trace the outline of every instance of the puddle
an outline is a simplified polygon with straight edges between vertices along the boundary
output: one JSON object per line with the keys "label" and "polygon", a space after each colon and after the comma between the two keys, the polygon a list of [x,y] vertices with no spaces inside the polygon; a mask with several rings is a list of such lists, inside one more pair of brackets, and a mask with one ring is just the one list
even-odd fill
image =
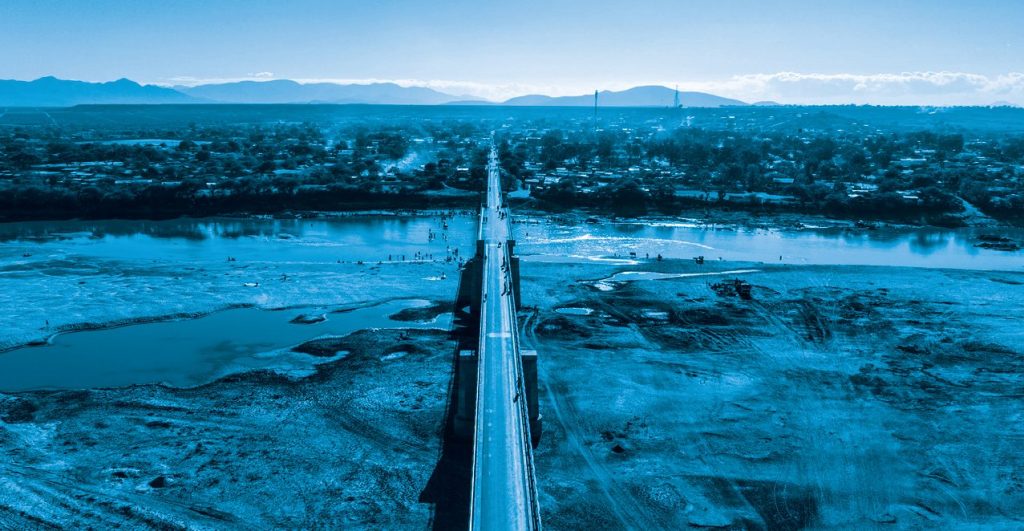
{"label": "puddle", "polygon": [[594,313],[594,310],[590,308],[580,307],[564,307],[555,309],[555,312],[560,314],[578,316],[588,316]]}
{"label": "puddle", "polygon": [[647,319],[658,321],[668,321],[669,317],[668,312],[664,311],[646,309],[642,311],[642,316]]}
{"label": "puddle", "polygon": [[692,273],[667,273],[635,271],[627,271],[621,272],[596,282],[595,287],[598,283],[619,282],[624,282],[646,280],[658,280],[707,276],[738,275],[758,272],[761,270],[753,269],[742,269],[736,270]]}
{"label": "puddle", "polygon": [[[344,312],[304,309],[274,311],[251,308],[220,311],[195,319],[148,323],[108,329],[60,334],[44,345],[25,347],[0,354],[0,391],[13,392],[40,389],[79,389],[159,383],[180,387],[189,387],[203,384],[225,375],[256,369],[271,369],[290,374],[307,374],[317,364],[343,357],[346,352],[327,359],[291,352],[291,347],[319,337],[346,335],[357,330],[372,328],[449,328],[451,321],[450,313],[428,322],[399,322],[388,317],[404,309],[422,307],[431,303],[420,300],[399,300]],[[325,320],[317,321],[310,316],[325,315]]]}

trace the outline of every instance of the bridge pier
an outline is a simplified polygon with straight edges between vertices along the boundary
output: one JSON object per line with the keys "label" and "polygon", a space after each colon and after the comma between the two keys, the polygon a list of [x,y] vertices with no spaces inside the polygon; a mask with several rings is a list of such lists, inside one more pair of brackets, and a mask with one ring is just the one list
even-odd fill
{"label": "bridge pier", "polygon": [[463,264],[455,307],[456,319],[463,318],[469,326],[475,330],[479,328],[479,320],[482,290],[483,270],[483,260],[478,254]]}
{"label": "bridge pier", "polygon": [[512,289],[514,296],[515,307],[517,311],[522,309],[522,302],[520,278],[520,258],[513,254],[516,242],[513,238],[507,241],[510,262],[509,266],[512,278]]}
{"label": "bridge pier", "polygon": [[538,374],[538,369],[537,365],[538,357],[536,350],[521,350],[521,358],[527,404],[527,411],[532,445],[535,447],[539,444],[542,432],[542,417],[539,411]]}
{"label": "bridge pier", "polygon": [[478,367],[476,350],[466,350],[458,350],[455,372],[455,404],[454,418],[452,426],[456,436],[461,439],[468,440],[472,438],[474,428],[477,374]]}
{"label": "bridge pier", "polygon": [[[466,349],[458,351],[455,372],[455,405],[453,425],[454,434],[460,439],[469,440],[473,437],[475,413],[477,374],[477,351]],[[542,435],[542,416],[539,411],[538,373],[537,364],[538,356],[536,350],[522,350],[520,356],[522,364],[528,418],[532,445],[536,447]]]}
{"label": "bridge pier", "polygon": [[[455,437],[471,441],[474,431],[478,361],[475,345],[479,342],[479,322],[483,282],[483,256],[484,240],[477,240],[477,255],[465,262],[461,275],[455,310],[457,318],[466,325],[461,327],[460,345],[457,349],[454,392],[455,410],[452,425]],[[538,445],[542,432],[542,417],[539,411],[537,352],[533,350],[520,350],[520,357],[523,374],[531,441],[534,446]],[[520,258],[514,255],[515,240],[509,238],[507,245],[513,293],[516,310],[521,309]]]}

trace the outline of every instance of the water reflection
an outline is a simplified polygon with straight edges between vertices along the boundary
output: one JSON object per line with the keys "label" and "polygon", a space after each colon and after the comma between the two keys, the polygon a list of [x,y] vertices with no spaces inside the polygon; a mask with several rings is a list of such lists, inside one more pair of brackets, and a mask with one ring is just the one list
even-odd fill
{"label": "water reflection", "polygon": [[1024,243],[1024,231],[1017,229],[879,229],[875,230],[837,229],[773,230],[661,223],[648,224],[619,222],[581,225],[546,223],[530,226],[518,240],[521,253],[557,256],[581,255],[585,256],[600,255],[626,257],[633,253],[638,257],[662,255],[667,258],[688,258],[704,254],[708,259],[800,264],[879,265],[994,270],[1021,270],[1024,266],[1024,253],[976,248],[979,234],[996,233]]}
{"label": "water reflection", "polygon": [[476,230],[476,218],[465,214],[442,220],[439,214],[425,214],[417,216],[357,216],[334,219],[303,220],[241,219],[183,219],[160,221],[73,221],[12,223],[0,224],[0,257],[15,258],[24,255],[58,251],[82,256],[112,259],[187,261],[222,260],[232,257],[247,261],[282,262],[386,261],[390,257],[397,261],[404,257],[410,261],[418,253],[442,259],[452,250],[470,251]]}
{"label": "water reflection", "polygon": [[[448,229],[442,234],[443,222],[438,214],[413,216],[355,216],[336,219],[181,219],[165,221],[131,221],[125,220],[0,223],[0,255],[14,258],[50,248],[87,256],[161,260],[222,260],[231,255],[259,261],[309,261],[410,259],[418,252],[442,257],[455,248],[470,253],[476,229],[475,212],[463,212],[447,221]],[[1024,267],[1024,253],[976,248],[979,234],[996,233],[1024,242],[1024,231],[1017,229],[860,229],[750,230],[718,225],[703,226],[689,221],[644,223],[627,222],[571,224],[559,219],[536,218],[517,228],[520,253],[558,256],[627,257],[634,251],[640,258],[660,254],[668,258],[690,258],[701,253],[710,259],[807,264],[847,264],[1018,270]]]}
{"label": "water reflection", "polygon": [[392,321],[389,317],[404,309],[426,305],[428,301],[408,300],[390,302],[346,312],[326,312],[326,320],[312,324],[295,324],[292,320],[307,310],[272,311],[255,309],[236,309],[219,312],[195,319],[140,324],[124,327],[58,335],[48,345],[22,348],[0,354],[0,392],[13,392],[36,389],[72,389],[122,386],[135,384],[162,383],[177,386],[196,386],[224,375],[256,369],[272,369],[293,374],[305,374],[316,364],[327,360],[289,351],[291,346],[322,336],[341,336],[360,329],[379,327],[426,328],[448,329],[451,317],[446,314],[431,322]]}

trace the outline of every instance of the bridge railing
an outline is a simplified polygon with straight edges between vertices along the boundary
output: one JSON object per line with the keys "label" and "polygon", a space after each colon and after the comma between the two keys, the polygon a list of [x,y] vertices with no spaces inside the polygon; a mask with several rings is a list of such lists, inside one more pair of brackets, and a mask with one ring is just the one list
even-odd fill
{"label": "bridge railing", "polygon": [[[516,309],[515,291],[510,289],[504,303],[509,306],[508,310],[511,317],[511,331],[517,378],[516,391],[518,397],[517,406],[519,413],[519,420],[522,425],[523,440],[520,446],[527,469],[528,491],[530,515],[535,529],[541,529],[540,511],[535,478],[536,477],[533,459],[529,417],[526,386],[521,354],[518,317]],[[506,245],[503,249],[502,258],[511,268],[511,256]],[[506,223],[511,218],[506,215]]]}
{"label": "bridge railing", "polygon": [[[475,409],[474,468],[471,488],[474,498],[470,510],[470,528],[477,529],[500,522],[515,522],[514,527],[518,529],[541,529],[541,523],[532,450],[529,404],[519,336],[516,289],[513,289],[513,254],[510,249],[511,234],[511,217],[507,207],[490,208],[485,205],[480,211],[481,219],[476,252],[482,261],[483,285],[480,308],[480,342],[477,352],[479,374],[476,383],[477,404]],[[491,486],[504,491],[506,487],[514,489],[516,500],[505,498],[499,506],[477,499],[478,464],[480,455],[481,429],[490,429],[492,419],[482,418],[486,411],[479,402],[489,390],[482,388],[489,379],[484,377],[484,371],[494,370],[494,355],[511,356],[510,360],[500,359],[502,394],[500,411],[516,418],[504,420],[513,422],[519,432],[504,443],[513,446],[503,448],[506,457],[514,461],[508,465],[527,477],[513,481],[516,485],[510,487],[507,481],[499,481]],[[509,321],[507,325],[508,336],[502,334],[499,352],[486,351],[486,338],[494,339],[486,329],[489,310],[502,311],[501,328],[505,331],[505,317]],[[489,204],[493,207],[495,199],[501,204],[494,162],[493,151],[489,179]],[[486,292],[499,279],[503,289],[501,294]],[[476,510],[478,502],[491,514],[478,518]],[[513,492],[491,492],[488,496],[510,496]],[[493,472],[500,474],[513,471],[502,468]],[[508,408],[508,392],[512,393],[512,406]],[[488,240],[488,235],[492,238],[504,238],[505,242]],[[501,276],[497,279],[491,277],[497,270]],[[503,228],[490,223],[505,223]],[[486,439],[491,446],[496,439]],[[498,233],[491,229],[506,228]],[[484,469],[485,476],[493,477]],[[520,493],[527,499],[519,499]],[[513,479],[505,474],[504,479]],[[506,514],[501,511],[515,511]]]}

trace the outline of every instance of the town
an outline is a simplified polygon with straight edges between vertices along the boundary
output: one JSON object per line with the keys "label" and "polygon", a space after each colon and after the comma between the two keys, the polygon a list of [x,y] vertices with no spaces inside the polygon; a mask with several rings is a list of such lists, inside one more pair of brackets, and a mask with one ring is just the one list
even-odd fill
{"label": "town", "polygon": [[85,105],[36,121],[31,110],[0,125],[0,215],[7,220],[111,217],[159,218],[193,215],[465,206],[477,203],[485,172],[490,130],[497,130],[503,183],[513,199],[542,210],[585,208],[620,216],[716,209],[817,214],[846,219],[895,221],[912,224],[959,226],[974,213],[1017,224],[1024,219],[1024,135],[999,130],[1000,121],[1010,123],[1022,113],[1018,108],[966,109],[958,116],[866,107],[786,107],[695,109],[555,109],[427,108],[384,116],[336,106],[314,106],[289,120],[256,109],[241,117],[215,106],[180,117],[154,106],[102,109],[108,115],[126,114],[120,120],[92,120]]}

